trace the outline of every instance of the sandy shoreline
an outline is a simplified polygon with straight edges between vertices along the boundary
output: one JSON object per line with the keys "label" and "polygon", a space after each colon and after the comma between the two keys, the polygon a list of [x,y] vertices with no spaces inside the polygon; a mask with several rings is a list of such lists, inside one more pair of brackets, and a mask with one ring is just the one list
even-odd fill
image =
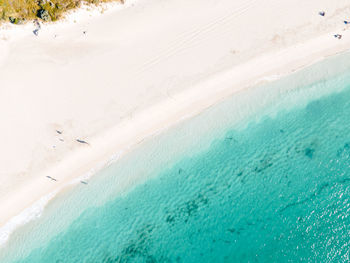
{"label": "sandy shoreline", "polygon": [[[191,2],[170,0],[165,3],[159,0],[145,0],[118,10],[63,26],[59,24],[44,27],[36,38],[29,29],[25,34],[3,37],[0,43],[1,50],[0,57],[0,111],[1,127],[0,210],[5,212],[0,214],[0,227],[42,197],[62,188],[74,180],[106,162],[116,153],[126,151],[148,137],[182,120],[193,116],[233,94],[245,88],[292,72],[331,55],[348,50],[350,46],[350,29],[343,24],[343,19],[350,15],[350,5],[344,0],[332,5],[326,1],[310,1],[307,6],[303,1],[287,1],[283,4],[270,0],[263,3],[225,0],[220,2],[197,0]],[[333,34],[342,34],[342,40],[334,39]],[[326,10],[325,18],[318,15],[320,10]],[[90,145],[80,144],[77,139],[88,141]],[[47,176],[54,177],[57,181],[48,180]]]}

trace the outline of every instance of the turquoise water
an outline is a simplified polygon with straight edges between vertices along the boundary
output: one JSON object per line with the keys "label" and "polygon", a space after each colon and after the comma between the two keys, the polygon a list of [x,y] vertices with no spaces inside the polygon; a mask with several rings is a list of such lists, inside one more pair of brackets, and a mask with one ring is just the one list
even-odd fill
{"label": "turquoise water", "polygon": [[[6,249],[2,250],[5,254],[3,262],[220,262],[349,262],[350,248],[350,71],[327,75],[326,67],[319,66],[315,79],[307,79],[311,71],[306,71],[270,86],[261,92],[268,92],[271,96],[264,103],[262,97],[250,98],[254,92],[239,95],[184,125],[192,128],[178,127],[178,131],[171,131],[153,140],[141,150],[109,167],[97,179],[91,179],[88,186],[80,186],[67,192],[59,201],[53,202],[42,217],[16,233]],[[253,110],[242,110],[237,122],[229,120],[237,110],[232,103],[242,101],[239,107]],[[203,134],[194,132],[196,120]],[[176,139],[166,144],[169,134]],[[260,101],[260,106],[250,106],[248,102],[253,103]],[[128,183],[121,178],[134,178]],[[217,114],[222,114],[221,123]],[[290,83],[293,78],[300,81]]]}

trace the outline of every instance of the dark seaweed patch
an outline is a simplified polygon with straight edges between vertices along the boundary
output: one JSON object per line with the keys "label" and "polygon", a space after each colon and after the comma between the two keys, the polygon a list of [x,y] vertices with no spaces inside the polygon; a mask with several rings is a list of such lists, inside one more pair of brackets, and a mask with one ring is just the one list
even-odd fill
{"label": "dark seaweed patch", "polygon": [[281,209],[280,208],[280,212],[283,212],[291,207],[292,207],[303,204],[310,200],[310,198],[305,198],[307,199],[303,199],[302,201],[295,202],[288,204],[284,207]]}
{"label": "dark seaweed patch", "polygon": [[230,228],[226,230],[232,234],[235,234],[240,235],[241,234],[241,230],[242,231],[246,228],[240,227],[238,229],[236,228]]}
{"label": "dark seaweed patch", "polygon": [[306,148],[304,152],[305,153],[305,157],[306,156],[311,159],[312,159],[315,151],[315,149],[310,148]]}
{"label": "dark seaweed patch", "polygon": [[193,199],[183,203],[177,208],[170,212],[166,212],[166,218],[165,220],[167,224],[173,225],[175,224],[177,220],[183,220],[184,222],[188,222],[189,218],[193,216],[197,213],[200,208],[208,205],[209,199],[205,196],[202,194],[197,194],[197,196]]}
{"label": "dark seaweed patch", "polygon": [[166,260],[157,260],[154,256],[150,254],[149,249],[151,245],[151,235],[155,227],[151,225],[146,225],[137,231],[137,238],[129,241],[126,245],[119,256],[114,259],[109,257],[107,262],[128,262],[139,259],[140,261],[145,262],[153,263],[154,262],[163,262]]}
{"label": "dark seaweed patch", "polygon": [[174,223],[175,219],[173,216],[169,215],[168,215],[166,219],[166,222],[169,223]]}
{"label": "dark seaweed patch", "polygon": [[229,228],[231,229],[226,229],[231,233],[233,233],[237,230],[234,228]]}
{"label": "dark seaweed patch", "polygon": [[106,254],[102,260],[103,263],[116,263],[118,259],[115,258],[108,253],[106,253]]}
{"label": "dark seaweed patch", "polygon": [[307,202],[312,200],[322,193],[324,190],[336,184],[345,184],[349,182],[350,182],[350,178],[342,178],[344,179],[337,180],[330,183],[328,182],[324,183],[317,189],[306,198],[300,201],[294,202],[286,205],[286,206],[279,210],[279,212],[283,212],[288,209],[295,206],[304,204]]}
{"label": "dark seaweed patch", "polygon": [[[298,153],[304,154],[307,157],[311,159],[312,159],[316,150],[317,143],[316,141],[312,141],[314,142],[304,144],[300,143],[296,144],[294,147],[295,152]],[[289,152],[289,149],[288,150]]]}
{"label": "dark seaweed patch", "polygon": [[264,171],[273,165],[273,163],[272,163],[270,158],[266,158],[266,157],[260,160],[260,165],[256,166],[254,170],[256,173],[260,173]]}
{"label": "dark seaweed patch", "polygon": [[337,153],[337,157],[342,157],[349,156],[350,152],[350,143],[345,143],[344,146],[339,149],[338,149]]}

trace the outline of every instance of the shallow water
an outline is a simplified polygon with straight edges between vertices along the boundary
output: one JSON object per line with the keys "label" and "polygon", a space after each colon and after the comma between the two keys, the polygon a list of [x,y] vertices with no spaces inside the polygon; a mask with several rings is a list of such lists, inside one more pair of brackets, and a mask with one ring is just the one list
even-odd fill
{"label": "shallow water", "polygon": [[[88,186],[79,186],[49,206],[41,219],[33,222],[16,233],[2,253],[6,253],[2,262],[214,262],[342,262],[349,262],[350,221],[350,72],[344,71],[331,75],[325,66],[319,66],[316,79],[307,79],[311,71],[305,71],[268,87],[260,94],[264,97],[249,98],[256,90],[249,94],[242,94],[216,107],[183,125],[191,128],[180,127],[156,138],[130,156],[105,169],[98,178],[91,180]],[[237,114],[237,104],[240,108],[238,121],[232,121],[233,113]],[[289,80],[294,78],[302,80],[291,85]],[[202,128],[201,132],[193,127],[196,123]],[[238,101],[246,101],[244,105],[239,105]],[[124,182],[125,176],[131,179]]]}

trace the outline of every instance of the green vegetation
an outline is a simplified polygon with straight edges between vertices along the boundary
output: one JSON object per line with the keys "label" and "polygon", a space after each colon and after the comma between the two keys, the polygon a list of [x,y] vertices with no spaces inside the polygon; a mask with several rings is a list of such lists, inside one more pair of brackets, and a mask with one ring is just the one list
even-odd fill
{"label": "green vegetation", "polygon": [[[0,23],[7,21],[16,24],[21,24],[28,20],[32,20],[38,18],[44,21],[55,21],[62,17],[66,11],[74,9],[80,7],[82,3],[91,4],[97,5],[103,2],[108,2],[114,0],[0,0]],[[119,0],[119,1],[123,3],[123,0]]]}

